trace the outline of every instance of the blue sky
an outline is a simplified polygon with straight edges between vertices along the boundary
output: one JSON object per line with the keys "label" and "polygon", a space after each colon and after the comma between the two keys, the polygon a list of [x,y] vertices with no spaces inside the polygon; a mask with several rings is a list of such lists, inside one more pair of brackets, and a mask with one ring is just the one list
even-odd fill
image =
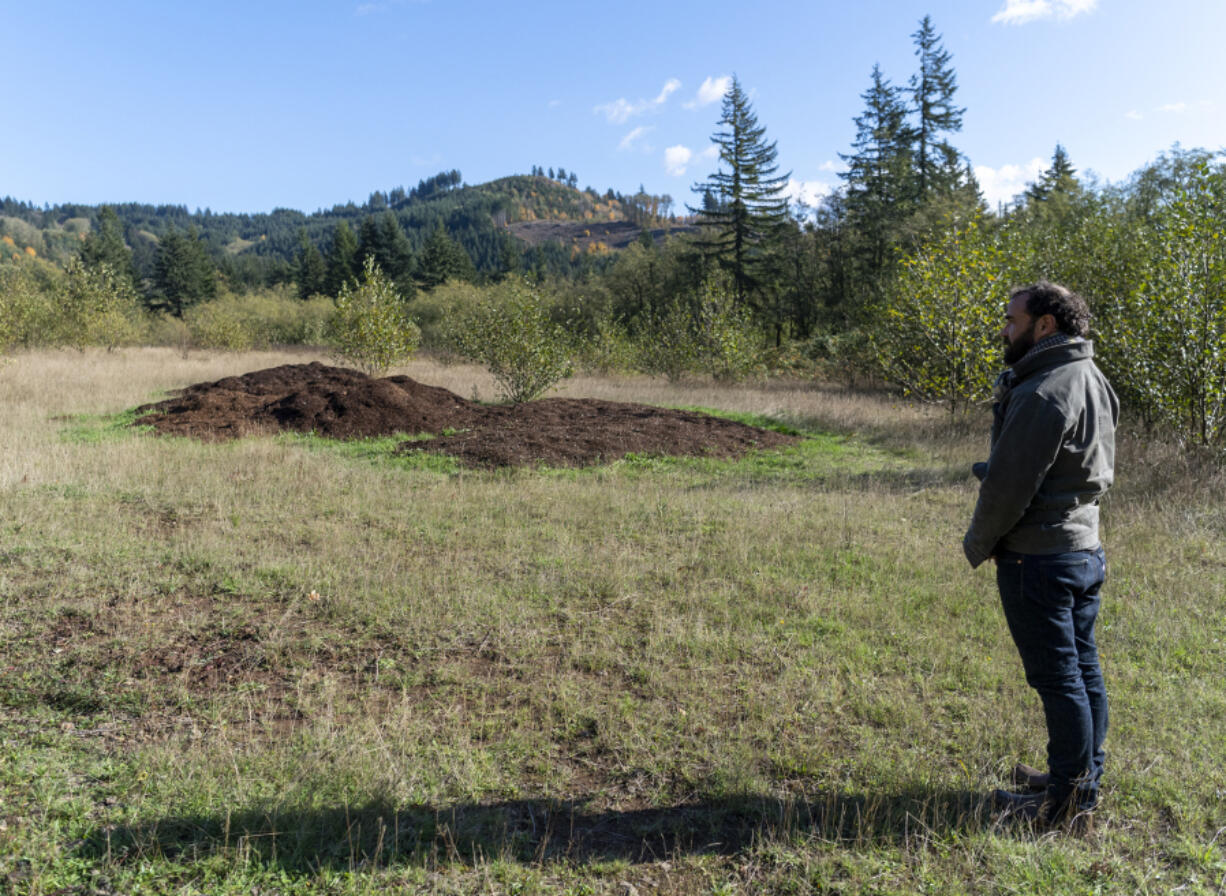
{"label": "blue sky", "polygon": [[37,203],[138,201],[253,213],[284,206],[311,212],[457,168],[471,184],[542,166],[575,171],[581,186],[670,194],[680,209],[714,165],[709,153],[723,88],[737,74],[799,195],[815,197],[836,184],[875,62],[895,84],[905,84],[915,66],[911,35],[927,13],[952,55],[966,117],[953,142],[972,160],[989,201],[1007,200],[1046,165],[1057,141],[1065,146],[1076,168],[1118,182],[1178,142],[1185,147],[1226,148],[1226,0],[862,0],[858,3],[817,0],[556,2],[514,4],[464,0],[219,0],[210,2],[0,0],[0,111],[0,194]]}

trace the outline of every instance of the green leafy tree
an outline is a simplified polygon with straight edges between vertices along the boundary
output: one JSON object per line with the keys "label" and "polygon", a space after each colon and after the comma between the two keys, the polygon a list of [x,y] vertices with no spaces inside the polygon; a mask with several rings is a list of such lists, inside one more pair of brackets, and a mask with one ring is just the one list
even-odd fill
{"label": "green leafy tree", "polygon": [[1102,328],[1107,373],[1149,421],[1171,432],[1187,445],[1220,446],[1226,438],[1226,227],[1226,167],[1200,164],[1177,193],[1156,215],[1142,272],[1135,289],[1115,302]]}
{"label": "green leafy tree", "polygon": [[180,318],[187,307],[212,298],[217,294],[217,277],[215,265],[194,226],[184,233],[172,227],[159,242],[155,264],[155,291],[150,305],[156,310],[160,309]]}
{"label": "green leafy tree", "polygon": [[419,346],[421,334],[419,328],[409,317],[405,304],[395,285],[380,269],[371,255],[364,262],[361,284],[344,284],[336,300],[336,309],[329,327],[339,359],[370,375],[379,375],[394,365],[405,362]]}
{"label": "green leafy tree", "polygon": [[1002,363],[998,334],[1008,286],[1008,259],[981,217],[967,222],[951,222],[942,235],[905,259],[891,282],[883,308],[870,334],[871,349],[887,379],[901,386],[908,395],[945,404],[952,415],[972,403],[986,399]]}
{"label": "green leafy tree", "polygon": [[699,244],[703,251],[731,276],[735,298],[741,303],[751,303],[768,280],[770,263],[769,246],[788,222],[788,202],[784,192],[790,173],[778,174],[776,143],[766,141],[765,127],[760,124],[738,79],[734,78],[723,99],[719,130],[710,138],[718,148],[719,167],[703,182],[694,185],[693,191],[703,198],[702,206],[690,210],[697,214],[702,233]]}
{"label": "green leafy tree", "polygon": [[114,270],[108,262],[98,262],[88,266],[82,260],[73,260],[68,264],[60,298],[60,325],[64,343],[80,348],[90,345],[103,346],[110,349],[134,339],[139,331],[140,304],[138,295],[127,272]]}
{"label": "green leafy tree", "polygon": [[575,350],[566,331],[553,321],[543,296],[526,283],[508,281],[494,288],[479,305],[452,322],[450,341],[462,356],[486,367],[498,383],[500,391],[507,400],[516,404],[529,401],[572,373]]}

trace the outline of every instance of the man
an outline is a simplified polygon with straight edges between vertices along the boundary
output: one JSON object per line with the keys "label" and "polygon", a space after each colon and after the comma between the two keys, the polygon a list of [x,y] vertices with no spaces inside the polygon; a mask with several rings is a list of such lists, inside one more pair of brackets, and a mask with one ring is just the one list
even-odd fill
{"label": "man", "polygon": [[973,568],[993,558],[1006,621],[1021,658],[1027,682],[1041,697],[1049,736],[1047,774],[1020,765],[1013,778],[1039,792],[1017,793],[996,790],[994,802],[1012,816],[1031,820],[1044,829],[1071,823],[1084,829],[1097,805],[1108,719],[1107,697],[1098,659],[1094,633],[1106,563],[1098,534],[1099,500],[1112,483],[1118,399],[1093,360],[1092,343],[1086,339],[1091,315],[1082,297],[1061,286],[1043,281],[1011,292],[1001,333],[1007,369],[997,381],[989,460],[974,467],[981,484],[976,507],[962,547]]}

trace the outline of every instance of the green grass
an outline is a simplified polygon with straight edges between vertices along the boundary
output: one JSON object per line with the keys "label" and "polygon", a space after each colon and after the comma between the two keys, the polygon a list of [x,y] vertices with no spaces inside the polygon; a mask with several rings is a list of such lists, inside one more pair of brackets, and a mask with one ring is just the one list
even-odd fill
{"label": "green grass", "polygon": [[0,434],[38,475],[0,491],[0,893],[631,893],[937,893],[1219,893],[1224,885],[1226,696],[1222,617],[1226,546],[1219,480],[1134,476],[1157,457],[1126,441],[1106,517],[1110,568],[1100,636],[1113,710],[1104,810],[1097,835],[1084,841],[1043,838],[997,826],[980,802],[1016,759],[1042,764],[1043,724],[1001,620],[990,572],[967,570],[958,544],[975,496],[966,467],[984,440],[900,431],[894,442],[811,428],[798,446],[732,461],[638,457],[584,470],[464,471],[433,455],[396,456],[394,439],[339,443],[296,435],[216,445],[146,436],[107,416],[48,421],[44,431]]}

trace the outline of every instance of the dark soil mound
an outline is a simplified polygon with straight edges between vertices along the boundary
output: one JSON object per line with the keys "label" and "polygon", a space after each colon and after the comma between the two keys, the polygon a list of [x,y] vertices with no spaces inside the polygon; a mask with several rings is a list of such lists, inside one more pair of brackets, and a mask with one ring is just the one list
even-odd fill
{"label": "dark soil mound", "polygon": [[472,428],[424,442],[405,443],[401,450],[420,450],[450,454],[469,466],[496,467],[543,463],[553,466],[580,466],[621,458],[630,453],[679,456],[736,457],[754,448],[778,446],[796,441],[793,437],[700,413],[589,399],[542,399],[522,405],[487,408]]}
{"label": "dark soil mound", "polygon": [[543,463],[556,466],[578,466],[620,458],[629,453],[734,457],[754,448],[777,446],[794,442],[794,437],[699,413],[588,399],[546,399],[514,406],[480,406],[445,389],[424,385],[404,376],[376,379],[352,370],[314,363],[278,367],[188,387],[172,399],[138,408],[139,422],[164,433],[216,440],[256,433],[291,430],[344,439],[385,435],[453,432],[424,442],[405,442],[400,450],[446,453],[470,466],[495,467]]}
{"label": "dark soil mound", "polygon": [[481,408],[443,388],[424,385],[404,376],[376,379],[353,370],[316,364],[287,365],[187,387],[175,398],[138,408],[141,425],[153,425],[159,432],[208,439],[226,439],[254,433],[291,430],[342,439],[405,433],[436,433],[469,425]]}

